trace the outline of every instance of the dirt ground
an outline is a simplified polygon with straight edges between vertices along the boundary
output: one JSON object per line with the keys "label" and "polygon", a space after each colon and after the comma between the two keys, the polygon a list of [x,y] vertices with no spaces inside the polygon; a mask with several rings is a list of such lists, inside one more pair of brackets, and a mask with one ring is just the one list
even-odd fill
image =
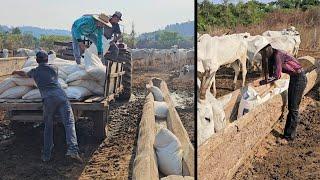
{"label": "dirt ground", "polygon": [[279,137],[283,132],[286,119],[285,117],[283,118],[276,124],[274,129],[263,141],[252,157],[240,168],[234,177],[234,179],[306,179],[320,179],[320,123],[319,119],[320,115],[320,109],[319,102],[320,100],[319,84],[303,98],[300,107],[300,121],[297,131],[297,138],[288,144],[279,142]]}
{"label": "dirt ground", "polygon": [[[230,93],[234,91],[233,87],[234,71],[232,68],[223,67],[217,71],[216,77],[216,81],[217,97],[221,97],[222,96]],[[247,84],[259,78],[260,78],[261,74],[257,71],[247,72],[245,84]],[[241,88],[242,82],[242,72],[240,72],[236,85],[236,89],[237,89]]]}
{"label": "dirt ground", "polygon": [[136,71],[133,75],[133,91],[134,97],[132,101],[126,104],[120,103],[111,103],[107,137],[102,143],[96,143],[93,134],[92,129],[93,123],[87,119],[82,119],[76,122],[76,128],[81,155],[86,163],[82,164],[70,164],[65,162],[64,155],[66,150],[65,137],[63,128],[59,123],[55,125],[54,140],[55,147],[52,161],[48,163],[42,163],[40,157],[42,145],[43,125],[35,127],[29,127],[20,135],[13,133],[8,121],[5,117],[5,112],[1,112],[0,121],[0,179],[101,179],[131,179],[132,173],[132,168],[135,155],[139,123],[141,118],[142,109],[146,92],[145,85],[151,77],[160,77],[166,81],[177,102],[177,110],[193,144],[194,144],[194,113],[193,92],[194,82],[190,80],[181,82],[179,79],[171,78],[169,72],[160,71],[140,72]]}

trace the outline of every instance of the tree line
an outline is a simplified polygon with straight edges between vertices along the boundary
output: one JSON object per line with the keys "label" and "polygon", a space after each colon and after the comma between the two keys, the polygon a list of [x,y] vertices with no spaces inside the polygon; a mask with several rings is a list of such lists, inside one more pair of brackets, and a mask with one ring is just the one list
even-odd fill
{"label": "tree line", "polygon": [[249,1],[245,3],[240,1],[236,4],[232,3],[228,0],[224,0],[222,4],[214,4],[208,0],[204,0],[203,2],[197,4],[198,12],[198,17],[197,29],[200,31],[206,31],[210,26],[233,28],[240,24],[245,26],[258,23],[265,17],[267,16],[267,14],[277,10],[287,11],[299,9],[303,11],[314,8],[316,6],[320,6],[320,0],[280,0],[268,3],[262,3],[255,0]]}
{"label": "tree line", "polygon": [[3,49],[16,50],[19,48],[23,48],[34,49],[40,47],[46,50],[56,50],[56,46],[55,48],[54,43],[56,41],[71,41],[71,37],[69,36],[49,35],[42,35],[38,38],[34,37],[31,33],[22,33],[20,29],[18,27],[14,28],[10,31],[1,31],[0,29],[0,49]]}
{"label": "tree line", "polygon": [[[192,48],[194,44],[194,37],[183,36],[176,32],[164,30],[161,30],[149,33],[145,33],[137,37],[135,30],[134,24],[132,24],[131,31],[130,33],[124,33],[123,42],[127,44],[129,48],[150,48],[163,49],[170,48],[175,45],[178,45],[179,48]],[[31,32],[29,33],[22,33],[18,26],[7,31],[0,29],[0,50],[3,49],[16,50],[19,48],[26,48],[31,49],[42,48],[46,50],[53,50],[57,51],[60,47],[54,45],[54,41],[68,42],[72,40],[71,36],[51,35],[42,35],[38,38],[34,37]]]}

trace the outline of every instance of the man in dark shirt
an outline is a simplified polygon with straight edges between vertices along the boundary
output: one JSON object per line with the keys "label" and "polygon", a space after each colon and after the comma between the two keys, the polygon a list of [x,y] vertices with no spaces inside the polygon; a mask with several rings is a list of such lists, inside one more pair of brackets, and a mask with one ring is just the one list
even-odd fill
{"label": "man in dark shirt", "polygon": [[111,54],[111,59],[114,60],[117,58],[119,51],[119,49],[115,43],[122,38],[122,35],[119,24],[118,25],[119,21],[122,21],[121,16],[122,18],[122,16],[121,12],[116,11],[109,19],[109,21],[112,25],[112,27],[105,27],[104,30],[104,35],[107,39],[111,39],[113,37],[112,41],[110,42],[110,46],[109,50]]}
{"label": "man in dark shirt", "polygon": [[[287,116],[287,119],[284,131],[284,136],[286,140],[291,140],[295,139],[297,126],[299,122],[299,106],[307,83],[307,79],[304,71],[301,65],[297,59],[283,51],[276,49],[274,49],[269,45],[262,50],[262,60],[266,62],[261,63],[269,65],[263,65],[264,73],[268,72],[271,76],[267,81],[268,84],[276,80],[281,78],[281,73],[285,73],[290,75],[290,81],[288,91],[288,108],[289,112]],[[265,79],[261,84],[260,85],[265,83]]]}
{"label": "man in dark shirt", "polygon": [[15,71],[11,74],[16,74],[21,76],[33,78],[35,81],[40,92],[43,102],[43,113],[45,126],[44,131],[44,145],[43,152],[41,157],[44,162],[50,161],[53,147],[54,147],[53,140],[53,125],[54,115],[57,114],[61,117],[63,124],[65,128],[67,146],[67,151],[66,155],[68,159],[74,160],[78,162],[83,162],[78,153],[79,149],[78,146],[76,133],[75,128],[75,124],[73,112],[70,104],[64,91],[58,82],[58,69],[53,66],[48,64],[48,54],[44,51],[39,51],[36,55],[36,60],[39,66],[26,73],[23,71]]}

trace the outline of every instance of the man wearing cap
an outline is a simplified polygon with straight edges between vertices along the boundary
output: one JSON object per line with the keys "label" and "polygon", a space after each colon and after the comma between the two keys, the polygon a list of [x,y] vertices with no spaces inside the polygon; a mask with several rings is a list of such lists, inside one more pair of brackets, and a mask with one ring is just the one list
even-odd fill
{"label": "man wearing cap", "polygon": [[99,58],[103,54],[102,41],[103,30],[104,26],[108,26],[110,24],[108,16],[107,16],[103,13],[99,15],[95,15],[83,16],[75,21],[73,24],[71,32],[72,33],[73,41],[73,53],[77,64],[78,64],[82,63],[80,62],[81,56],[80,49],[83,50],[85,49],[85,45],[82,41],[81,36],[83,36],[87,38],[91,41],[96,44]]}
{"label": "man wearing cap", "polygon": [[48,64],[48,55],[45,51],[41,50],[36,54],[36,60],[39,66],[33,69],[32,69],[27,73],[23,71],[15,71],[11,74],[16,74],[25,77],[29,77],[34,79],[39,90],[43,101],[43,114],[45,126],[44,131],[44,145],[41,158],[45,162],[49,161],[51,157],[52,150],[54,146],[53,141],[53,125],[54,115],[58,114],[61,119],[65,129],[66,138],[67,146],[67,151],[66,155],[68,159],[77,161],[78,162],[83,162],[78,153],[79,149],[78,146],[76,133],[75,128],[75,124],[73,112],[70,104],[64,91],[58,82],[58,69],[53,66]]}
{"label": "man wearing cap", "polygon": [[111,42],[110,41],[110,46],[109,50],[111,54],[111,58],[114,59],[118,56],[119,50],[115,43],[120,39],[122,38],[122,36],[120,28],[118,23],[120,22],[118,21],[122,21],[122,13],[118,11],[116,11],[113,15],[109,17],[109,22],[111,23],[112,27],[105,26],[104,31],[104,35],[107,39],[111,39],[113,35],[113,38]]}

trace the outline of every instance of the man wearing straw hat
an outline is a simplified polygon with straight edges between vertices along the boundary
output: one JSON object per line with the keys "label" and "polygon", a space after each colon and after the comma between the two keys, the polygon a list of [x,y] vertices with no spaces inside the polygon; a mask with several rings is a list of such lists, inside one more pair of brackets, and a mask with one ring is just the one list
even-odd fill
{"label": "man wearing straw hat", "polygon": [[116,60],[119,52],[119,49],[115,43],[122,38],[122,36],[120,28],[118,23],[120,22],[118,21],[122,21],[122,13],[118,11],[116,11],[113,15],[109,17],[109,22],[111,23],[112,27],[105,26],[104,31],[104,35],[107,39],[111,39],[113,36],[113,38],[110,42],[110,49],[109,47],[110,54],[111,56],[109,57],[113,60]]}
{"label": "man wearing straw hat", "polygon": [[73,53],[77,64],[80,64],[81,55],[80,50],[86,49],[85,48],[85,44],[84,44],[82,39],[80,38],[83,36],[87,38],[91,41],[96,44],[99,58],[103,55],[102,40],[103,32],[103,28],[106,26],[112,26],[109,22],[109,17],[102,13],[98,15],[91,15],[83,16],[75,21],[73,24],[71,32],[72,33],[73,41]]}

